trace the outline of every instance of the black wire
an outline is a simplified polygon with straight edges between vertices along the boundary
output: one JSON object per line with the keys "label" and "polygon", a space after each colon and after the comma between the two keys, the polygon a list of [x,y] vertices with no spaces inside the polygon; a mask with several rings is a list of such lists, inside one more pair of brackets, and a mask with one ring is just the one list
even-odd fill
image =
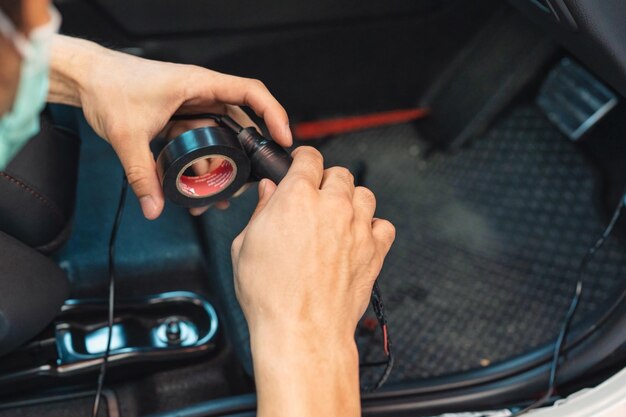
{"label": "black wire", "polygon": [[369,362],[361,363],[359,366],[360,368],[377,367],[385,365],[385,366],[390,362],[387,360],[383,360],[385,361]]}
{"label": "black wire", "polygon": [[203,113],[199,114],[180,114],[174,115],[169,119],[173,121],[190,120],[212,119],[218,122],[220,122],[223,116],[218,114],[210,113]]}
{"label": "black wire", "polygon": [[[581,261],[578,271],[578,280],[576,286],[575,292],[567,312],[558,337],[555,343],[551,365],[549,382],[547,391],[542,397],[527,407],[511,415],[510,417],[517,417],[546,404],[552,397],[556,388],[556,382],[559,365],[565,341],[569,332],[572,321],[579,305],[583,290],[584,272],[587,266],[594,256],[603,246],[612,233],[620,217],[626,203],[626,193],[621,199],[608,225],[601,236],[589,250]],[[619,300],[621,300],[626,296],[626,292],[623,292]]]}
{"label": "black wire", "polygon": [[384,304],[381,291],[377,281],[375,281],[372,292],[371,303],[372,306],[382,332],[385,338],[384,342],[384,346],[387,356],[386,362],[368,363],[361,365],[363,367],[368,367],[381,365],[385,365],[385,369],[377,382],[371,387],[366,388],[364,392],[373,392],[381,388],[387,381],[393,369],[395,362],[395,357],[392,348],[391,336],[390,336],[384,309]]}
{"label": "black wire", "polygon": [[202,113],[200,114],[187,114],[173,115],[170,119],[171,121],[190,120],[196,120],[211,119],[217,122],[220,126],[228,128],[238,135],[244,128],[240,125],[228,115],[223,115],[212,113]]}
{"label": "black wire", "polygon": [[113,329],[114,321],[115,285],[115,245],[119,228],[121,221],[126,199],[128,184],[125,174],[122,181],[122,188],[117,209],[113,226],[111,232],[108,248],[109,287],[108,308],[108,328],[107,343],[99,373],[97,384],[97,388],[92,411],[92,417],[96,417],[100,408],[100,404],[110,353]]}

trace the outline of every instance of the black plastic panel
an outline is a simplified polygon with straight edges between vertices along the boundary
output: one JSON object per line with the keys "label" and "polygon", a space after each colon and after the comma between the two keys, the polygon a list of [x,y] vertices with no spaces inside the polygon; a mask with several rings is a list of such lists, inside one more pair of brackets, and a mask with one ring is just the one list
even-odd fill
{"label": "black plastic panel", "polygon": [[524,11],[534,20],[542,25],[546,30],[552,34],[584,63],[622,94],[626,96],[626,3],[622,0],[548,0],[558,14],[558,21],[538,8],[527,0],[509,0],[516,6]]}
{"label": "black plastic panel", "polygon": [[447,2],[439,0],[388,0],[384,1],[374,0],[328,0],[306,1],[282,0],[263,1],[249,0],[226,1],[210,0],[96,0],[96,4],[119,24],[126,32],[136,35],[178,34],[202,31],[244,30],[264,27],[312,23],[334,20],[352,19],[411,14],[431,11]]}
{"label": "black plastic panel", "polygon": [[546,13],[551,13],[551,7],[547,0],[528,0],[532,3],[537,7]]}
{"label": "black plastic panel", "polygon": [[[414,107],[420,97],[461,49],[498,7],[498,0],[486,0],[476,3],[466,0],[443,0],[429,13],[407,14],[390,17],[395,2],[383,3],[379,17],[337,20],[312,24],[287,24],[282,26],[236,31],[208,31],[211,19],[222,21],[235,20],[227,15],[206,19],[207,28],[197,33],[139,37],[129,35],[93,2],[81,0],[64,0],[57,3],[64,17],[63,30],[65,34],[87,38],[108,46],[153,59],[199,65],[218,71],[262,80],[288,111],[292,122],[345,114],[358,114],[393,109]],[[176,14],[169,20],[181,20]],[[152,16],[152,9],[144,11]],[[297,4],[305,1],[293,0]]]}

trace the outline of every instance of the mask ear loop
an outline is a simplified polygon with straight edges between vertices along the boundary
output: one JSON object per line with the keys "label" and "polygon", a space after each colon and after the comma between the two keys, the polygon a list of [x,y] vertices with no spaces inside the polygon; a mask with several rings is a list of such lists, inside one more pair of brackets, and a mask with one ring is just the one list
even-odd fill
{"label": "mask ear loop", "polygon": [[32,39],[36,39],[50,37],[57,33],[60,28],[62,19],[58,10],[51,5],[49,9],[50,20],[42,26],[33,29],[30,38],[21,33],[9,17],[0,9],[0,33],[5,37],[12,42],[16,50],[22,59],[26,59],[32,57],[35,53],[35,49],[32,44]]}
{"label": "mask ear loop", "polygon": [[50,38],[59,32],[61,25],[62,21],[62,17],[59,11],[54,7],[50,5],[49,12],[50,20],[45,24],[40,26],[33,29],[29,35],[31,42],[40,40]]}
{"label": "mask ear loop", "polygon": [[15,25],[9,17],[0,9],[0,34],[1,34],[13,43],[17,51],[23,59],[25,53],[24,48],[25,44],[28,44],[28,41],[23,34],[18,31]]}
{"label": "mask ear loop", "polygon": [[8,38],[12,38],[18,33],[14,24],[8,16],[0,8],[0,33]]}

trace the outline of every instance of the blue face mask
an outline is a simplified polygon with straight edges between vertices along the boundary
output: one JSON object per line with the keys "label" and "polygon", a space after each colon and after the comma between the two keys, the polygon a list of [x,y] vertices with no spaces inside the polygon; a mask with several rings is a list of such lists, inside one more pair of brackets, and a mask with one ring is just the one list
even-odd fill
{"label": "blue face mask", "polygon": [[20,78],[16,98],[9,112],[0,116],[0,170],[4,169],[9,162],[21,149],[29,139],[39,132],[40,128],[39,117],[46,103],[49,84],[49,67],[51,44],[54,34],[58,31],[60,24],[60,14],[54,9],[50,9],[51,22],[33,30],[27,38],[19,32],[8,17],[0,11],[0,34],[11,41],[22,58]]}

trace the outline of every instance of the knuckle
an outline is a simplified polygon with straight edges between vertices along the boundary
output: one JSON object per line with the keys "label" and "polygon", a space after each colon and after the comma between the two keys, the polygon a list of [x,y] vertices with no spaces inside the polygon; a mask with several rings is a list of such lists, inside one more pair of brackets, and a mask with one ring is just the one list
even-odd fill
{"label": "knuckle", "polygon": [[292,181],[296,181],[299,183],[304,183],[302,182],[310,183],[312,174],[321,175],[321,168],[318,163],[309,160],[305,160],[300,162],[297,170],[293,170],[291,174],[289,175]]}
{"label": "knuckle", "polygon": [[214,82],[224,76],[222,74],[197,65],[189,64],[178,64],[180,69],[187,75],[181,79],[182,85],[181,92],[184,98],[193,97],[198,85],[209,82]]}
{"label": "knuckle", "polygon": [[356,188],[355,192],[358,193],[359,198],[365,202],[369,204],[376,204],[376,197],[374,193],[369,189],[368,188],[360,186]]}
{"label": "knuckle", "polygon": [[109,122],[105,125],[105,130],[107,134],[108,138],[111,143],[115,143],[126,138],[130,136],[128,128],[123,123]]}
{"label": "knuckle", "polygon": [[294,156],[300,158],[308,158],[319,161],[323,160],[322,154],[316,149],[310,146],[301,146],[296,149],[295,154]]}
{"label": "knuckle", "polygon": [[257,79],[250,79],[251,84],[253,87],[254,88],[267,91],[267,87],[266,86],[261,80]]}
{"label": "knuckle", "polygon": [[221,76],[223,76],[223,74],[216,71],[210,70],[206,68],[199,65],[191,64],[184,64],[181,68],[185,69],[187,74],[189,75],[189,78],[195,76],[203,78],[205,80],[213,80],[217,79]]}
{"label": "knuckle", "polygon": [[342,167],[330,167],[332,168],[327,169],[327,173],[329,176],[333,176],[340,180],[341,181],[347,183],[354,183],[354,177],[352,173],[346,168]]}
{"label": "knuckle", "polygon": [[390,222],[387,220],[381,220],[382,231],[385,239],[390,242],[394,242],[396,235],[396,229],[394,225]]}
{"label": "knuckle", "polygon": [[125,173],[129,184],[136,192],[140,192],[149,186],[149,177],[150,173],[146,167],[138,165],[132,165],[125,169]]}

